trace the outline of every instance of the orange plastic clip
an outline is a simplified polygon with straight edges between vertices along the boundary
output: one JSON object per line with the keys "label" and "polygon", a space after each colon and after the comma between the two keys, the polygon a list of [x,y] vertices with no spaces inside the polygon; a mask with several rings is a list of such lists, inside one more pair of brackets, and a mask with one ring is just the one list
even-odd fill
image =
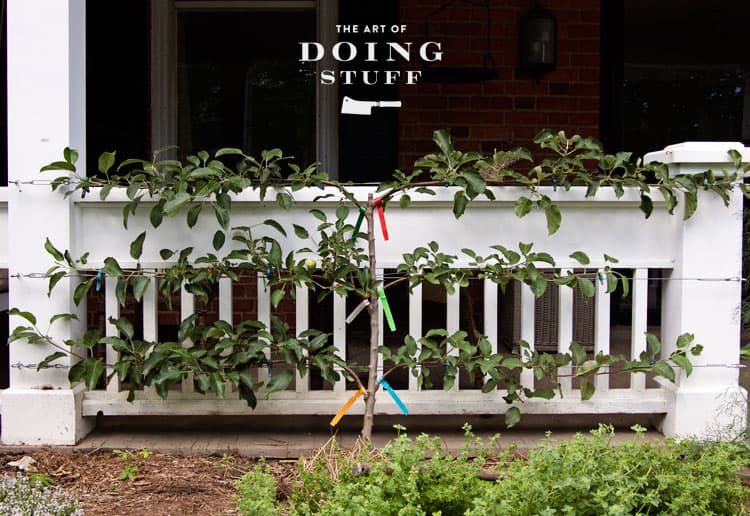
{"label": "orange plastic clip", "polygon": [[350,398],[342,407],[329,423],[331,427],[335,427],[341,419],[359,397],[367,393],[364,387],[359,387],[361,388],[350,397]]}

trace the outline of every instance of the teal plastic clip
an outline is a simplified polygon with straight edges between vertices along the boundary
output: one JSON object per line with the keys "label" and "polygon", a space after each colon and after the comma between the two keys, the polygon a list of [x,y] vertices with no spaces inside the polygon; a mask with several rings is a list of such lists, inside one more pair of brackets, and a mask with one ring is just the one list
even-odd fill
{"label": "teal plastic clip", "polygon": [[378,381],[384,389],[389,394],[405,416],[408,416],[409,412],[408,409],[403,402],[385,379],[381,377]]}
{"label": "teal plastic clip", "polygon": [[101,291],[104,273],[102,268],[99,268],[97,272],[96,279],[95,289],[97,292]]}
{"label": "teal plastic clip", "polygon": [[396,328],[392,313],[387,299],[384,291],[382,287],[378,287],[377,289],[380,300],[383,307],[383,311],[387,321],[389,328],[391,332],[395,332]]}

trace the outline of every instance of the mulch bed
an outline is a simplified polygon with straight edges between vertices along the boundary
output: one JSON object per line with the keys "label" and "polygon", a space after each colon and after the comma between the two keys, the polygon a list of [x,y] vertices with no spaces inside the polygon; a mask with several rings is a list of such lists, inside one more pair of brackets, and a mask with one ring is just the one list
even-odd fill
{"label": "mulch bed", "polygon": [[[228,456],[179,456],[155,452],[144,458],[136,454],[127,460],[111,452],[97,452],[87,454],[40,450],[25,454],[36,460],[36,472],[47,475],[55,481],[55,485],[78,493],[81,502],[86,515],[146,514],[155,516],[205,514],[236,514],[234,500],[236,492],[233,486],[234,481],[251,468],[256,461],[248,458]],[[268,463],[277,478],[289,478],[295,468],[295,461],[275,461]],[[2,474],[14,475],[17,470],[6,463],[22,458],[23,454],[4,454],[0,456]],[[121,472],[129,464],[137,466],[133,479],[120,479]]]}

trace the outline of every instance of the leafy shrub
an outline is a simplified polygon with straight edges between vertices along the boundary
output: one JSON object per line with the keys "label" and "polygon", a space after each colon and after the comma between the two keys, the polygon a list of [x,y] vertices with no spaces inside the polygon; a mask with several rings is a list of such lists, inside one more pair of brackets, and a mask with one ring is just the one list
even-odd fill
{"label": "leafy shrub", "polygon": [[0,514],[10,515],[83,516],[78,500],[72,495],[60,489],[50,487],[37,480],[32,480],[25,476],[19,476],[15,478],[3,475],[0,479]]}
{"label": "leafy shrub", "polygon": [[[303,503],[293,507],[293,513],[301,514],[344,515],[414,515],[440,513],[444,515],[461,514],[472,507],[472,500],[483,493],[486,483],[478,479],[477,475],[489,449],[473,438],[470,427],[465,426],[466,437],[462,451],[457,458],[444,451],[439,437],[422,434],[413,441],[405,434],[401,434],[381,451],[381,460],[373,463],[368,475],[353,477],[352,465],[363,457],[349,461],[342,469],[338,483],[326,479],[323,468],[302,478],[301,491],[306,491],[308,495],[315,495],[314,502],[309,498]],[[315,489],[306,490],[306,482],[314,483]],[[478,460],[472,460],[469,456],[479,454]]]}
{"label": "leafy shrub", "polygon": [[236,506],[239,514],[257,516],[273,516],[279,513],[275,506],[276,496],[276,486],[274,477],[269,471],[267,465],[262,463],[254,466],[252,470],[246,473],[239,479],[235,483],[235,487],[239,492],[239,496],[235,498]]}
{"label": "leafy shrub", "polygon": [[611,443],[614,434],[611,427],[601,426],[588,438],[578,435],[570,441],[553,444],[549,441],[529,453],[528,461],[510,463],[505,476],[474,500],[470,515],[582,514],[654,514],[677,515],[739,514],[743,490],[735,474],[742,464],[735,446],[727,443],[700,444],[689,441],[678,442],[669,438],[662,443],[654,444],[641,440],[627,441],[614,447]]}
{"label": "leafy shrub", "polygon": [[[577,435],[572,440],[554,443],[549,438],[539,447],[530,451],[527,460],[511,460],[512,447],[500,453],[472,437],[469,427],[463,449],[456,458],[444,451],[438,438],[422,434],[413,441],[401,434],[378,454],[372,450],[356,457],[339,452],[319,457],[312,468],[300,472],[299,482],[291,496],[290,514],[355,515],[507,515],[511,516],[564,514],[593,515],[657,514],[672,515],[744,514],[742,504],[747,494],[735,474],[745,461],[736,444],[726,443],[705,444],[669,439],[656,444],[639,437],[613,446],[614,431],[610,426],[601,426],[589,436]],[[488,458],[492,458],[500,477],[496,483],[479,480],[477,475]],[[371,464],[370,474],[356,477],[352,473],[352,465],[363,460]],[[332,478],[332,464],[336,466],[336,478]],[[643,429],[633,427],[640,434]]]}

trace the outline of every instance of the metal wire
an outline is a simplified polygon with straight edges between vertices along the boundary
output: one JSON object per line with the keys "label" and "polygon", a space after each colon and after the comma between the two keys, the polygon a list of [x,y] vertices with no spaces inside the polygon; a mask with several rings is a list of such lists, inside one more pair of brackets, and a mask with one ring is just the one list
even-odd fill
{"label": "metal wire", "polygon": [[71,366],[60,364],[46,364],[39,367],[39,364],[24,364],[20,362],[16,362],[18,363],[11,364],[10,367],[16,369],[35,369],[33,370],[42,369],[69,369]]}

